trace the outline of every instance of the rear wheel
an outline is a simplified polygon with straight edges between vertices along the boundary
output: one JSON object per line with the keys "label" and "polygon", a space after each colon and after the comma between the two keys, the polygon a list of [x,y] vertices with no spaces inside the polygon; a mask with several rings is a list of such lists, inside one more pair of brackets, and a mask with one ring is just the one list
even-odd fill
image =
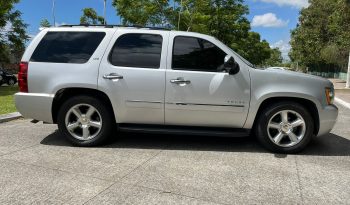
{"label": "rear wheel", "polygon": [[58,113],[58,126],[61,133],[71,142],[75,145],[80,146],[95,146],[105,142],[112,133],[113,127],[115,123],[114,118],[111,111],[105,106],[103,102],[95,98],[88,96],[77,96],[72,98],[71,98],[64,103],[63,104]]}
{"label": "rear wheel", "polygon": [[270,150],[274,152],[287,153],[295,153],[299,152],[304,149],[313,137],[314,122],[309,112],[301,105],[297,103],[291,102],[283,102],[274,104],[264,109],[258,119],[256,129],[256,135],[259,140],[263,146]]}
{"label": "rear wheel", "polygon": [[9,79],[7,84],[11,86],[13,86],[15,84],[15,80],[11,78],[12,79]]}

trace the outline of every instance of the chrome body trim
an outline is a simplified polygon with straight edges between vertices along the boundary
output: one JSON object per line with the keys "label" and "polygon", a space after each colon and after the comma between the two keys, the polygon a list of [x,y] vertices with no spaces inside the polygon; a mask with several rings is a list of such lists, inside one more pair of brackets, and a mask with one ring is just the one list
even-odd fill
{"label": "chrome body trim", "polygon": [[233,105],[217,104],[209,104],[197,103],[193,103],[177,102],[174,103],[168,102],[165,104],[178,105],[182,105],[197,106],[195,105],[200,106],[215,106],[230,107],[242,107],[242,108],[246,106],[242,105]]}
{"label": "chrome body trim", "polygon": [[159,104],[163,104],[163,102],[159,101],[150,101],[136,100],[128,100],[125,102],[134,103],[148,103]]}

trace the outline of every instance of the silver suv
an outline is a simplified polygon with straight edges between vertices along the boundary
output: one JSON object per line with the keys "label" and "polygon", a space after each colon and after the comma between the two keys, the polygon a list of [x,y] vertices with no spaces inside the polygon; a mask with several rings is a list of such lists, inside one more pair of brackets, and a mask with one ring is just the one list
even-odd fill
{"label": "silver suv", "polygon": [[254,134],[265,147],[274,152],[293,153],[301,151],[309,143],[313,136],[328,134],[335,124],[338,113],[337,107],[333,105],[334,91],[332,83],[325,79],[289,71],[273,69],[258,69],[228,47],[213,37],[197,33],[172,31],[159,29],[105,26],[66,26],[42,30],[32,41],[23,56],[18,77],[20,90],[15,96],[17,109],[25,117],[51,123],[57,123],[61,133],[76,146],[94,146],[103,142],[112,135],[112,130],[141,132],[230,136],[234,137]]}

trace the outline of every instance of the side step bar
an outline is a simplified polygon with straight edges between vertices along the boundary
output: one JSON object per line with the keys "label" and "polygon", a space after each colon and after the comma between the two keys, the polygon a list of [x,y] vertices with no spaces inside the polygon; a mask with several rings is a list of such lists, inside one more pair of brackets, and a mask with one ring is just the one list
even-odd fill
{"label": "side step bar", "polygon": [[186,135],[209,136],[232,137],[246,137],[250,135],[250,130],[244,129],[222,128],[195,127],[189,126],[171,126],[161,125],[129,124],[119,124],[118,129],[123,132],[143,133],[158,134],[165,134],[182,135]]}

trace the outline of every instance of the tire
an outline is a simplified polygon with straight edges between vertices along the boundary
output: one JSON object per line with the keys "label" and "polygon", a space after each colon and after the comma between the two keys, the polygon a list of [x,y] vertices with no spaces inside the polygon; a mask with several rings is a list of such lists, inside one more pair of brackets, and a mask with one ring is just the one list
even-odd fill
{"label": "tire", "polygon": [[11,78],[12,79],[9,79],[7,84],[10,86],[16,85],[15,84],[15,80]]}
{"label": "tire", "polygon": [[272,152],[290,154],[297,153],[303,150],[309,143],[313,137],[314,121],[308,110],[300,104],[293,102],[284,101],[286,102],[280,102],[269,106],[264,109],[258,117],[256,126],[255,127],[255,134],[258,139],[263,146]]}
{"label": "tire", "polygon": [[[116,123],[115,122],[113,112],[104,102],[98,99],[88,96],[82,96],[73,97],[64,102],[60,108],[58,114],[57,122],[60,133],[66,137],[73,145],[77,146],[88,147],[100,145],[104,143],[112,134],[113,129]],[[76,117],[80,114],[80,118]],[[91,110],[93,112],[88,112]]]}

